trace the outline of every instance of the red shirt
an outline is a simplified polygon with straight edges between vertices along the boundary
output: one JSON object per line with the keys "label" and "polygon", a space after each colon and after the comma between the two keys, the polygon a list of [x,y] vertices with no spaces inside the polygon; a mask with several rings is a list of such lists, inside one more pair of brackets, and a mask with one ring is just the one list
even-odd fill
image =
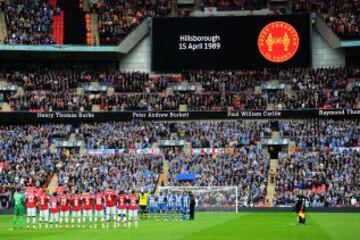
{"label": "red shirt", "polygon": [[36,197],[34,192],[28,192],[26,195],[26,207],[29,208],[35,208],[36,206]]}
{"label": "red shirt", "polygon": [[63,211],[69,211],[70,207],[69,208],[70,204],[70,198],[69,194],[62,194],[60,197],[60,210]]}
{"label": "red shirt", "polygon": [[55,190],[55,191],[58,195],[62,193],[63,193],[64,189],[64,186],[58,186]]}
{"label": "red shirt", "polygon": [[37,188],[35,187],[27,187],[25,193],[27,194],[31,193],[35,193],[37,190]]}
{"label": "red shirt", "polygon": [[99,211],[102,210],[103,210],[104,202],[104,195],[101,193],[97,193],[95,196],[95,209]]}
{"label": "red shirt", "polygon": [[58,202],[59,204],[59,199],[56,197],[51,197],[50,200],[50,212],[53,213],[58,213],[59,211]]}
{"label": "red shirt", "polygon": [[72,210],[75,211],[81,211],[81,200],[82,200],[80,195],[78,194],[77,194],[73,196],[72,201]]}
{"label": "red shirt", "polygon": [[126,201],[128,197],[126,194],[122,194],[118,195],[118,202],[117,200],[118,204],[118,208],[121,209],[125,209],[127,208]]}
{"label": "red shirt", "polygon": [[129,198],[130,200],[129,209],[132,210],[137,210],[137,204],[138,198],[136,194],[131,194]]}
{"label": "red shirt", "polygon": [[86,210],[92,210],[93,208],[93,199],[94,199],[92,195],[93,194],[88,193],[85,193],[83,196],[83,204],[84,202],[83,209]]}
{"label": "red shirt", "polygon": [[42,193],[44,194],[40,195],[39,200],[39,210],[47,210],[48,208],[49,197],[48,196],[46,193]]}
{"label": "red shirt", "polygon": [[35,191],[35,195],[37,199],[43,194],[43,189],[39,188],[36,190]]}
{"label": "red shirt", "polygon": [[114,207],[116,204],[116,194],[114,190],[111,189],[107,189],[105,193],[106,207]]}

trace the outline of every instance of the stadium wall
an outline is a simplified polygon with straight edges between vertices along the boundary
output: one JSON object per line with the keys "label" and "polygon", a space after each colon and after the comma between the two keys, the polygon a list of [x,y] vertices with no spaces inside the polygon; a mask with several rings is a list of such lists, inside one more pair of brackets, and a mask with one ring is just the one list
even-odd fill
{"label": "stadium wall", "polygon": [[133,70],[150,72],[151,68],[151,39],[150,35],[148,35],[140,41],[129,53],[121,57],[120,62],[120,70],[125,71],[133,71]]}
{"label": "stadium wall", "polygon": [[[358,207],[322,207],[310,208],[306,208],[307,213],[308,212],[330,213],[356,213],[360,212],[360,208]],[[275,212],[293,212],[293,208],[291,207],[239,207],[238,210],[239,213],[244,212]],[[235,212],[235,207],[231,208],[224,208],[218,207],[220,208],[202,208],[200,209],[198,208],[195,210],[200,211],[211,211],[215,212],[219,211],[230,212],[230,211]]]}
{"label": "stadium wall", "polygon": [[[306,208],[306,211],[309,212],[338,213],[343,213],[360,212],[360,208],[358,207],[318,207],[316,208]],[[288,212],[293,211],[293,207],[273,207],[265,208],[267,207],[261,208],[249,208],[251,207],[244,208],[246,207],[241,207],[240,209],[239,207],[239,212]]]}
{"label": "stadium wall", "polygon": [[0,125],[15,124],[44,123],[67,123],[71,124],[76,123],[95,122],[118,121],[131,121],[137,119],[147,121],[166,121],[189,120],[212,120],[225,119],[229,120],[246,119],[307,119],[322,118],[345,119],[357,119],[360,115],[360,109],[309,109],[305,110],[277,110],[273,111],[261,110],[248,110],[225,112],[227,111],[215,111],[211,112],[195,111],[184,112],[170,111],[163,111],[157,112],[153,111],[149,112],[138,111],[128,112],[73,112],[69,111],[41,112],[0,112]]}
{"label": "stadium wall", "polygon": [[[356,213],[360,212],[360,207],[308,207],[306,209],[307,212],[329,213]],[[244,212],[257,212],[261,213],[268,212],[293,212],[293,207],[239,207],[238,210],[239,213]],[[204,212],[235,212],[235,208],[234,206],[232,207],[210,207],[196,208],[197,211]]]}
{"label": "stadium wall", "polygon": [[335,49],[330,46],[326,40],[322,38],[318,32],[313,28],[312,33],[312,59],[313,67],[317,68],[320,67],[345,66],[345,52],[344,48],[339,48]]}

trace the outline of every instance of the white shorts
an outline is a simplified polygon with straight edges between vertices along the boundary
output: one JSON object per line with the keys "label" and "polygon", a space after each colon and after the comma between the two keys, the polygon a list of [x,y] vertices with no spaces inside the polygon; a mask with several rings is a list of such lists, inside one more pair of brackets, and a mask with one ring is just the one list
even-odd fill
{"label": "white shorts", "polygon": [[69,211],[60,211],[60,218],[66,217],[67,218],[68,218],[70,214]]}
{"label": "white shorts", "polygon": [[48,218],[49,216],[49,210],[47,209],[43,210],[39,210],[39,217],[42,218]]}
{"label": "white shorts", "polygon": [[94,212],[95,216],[96,217],[103,217],[104,215],[104,210],[95,210],[95,214]]}
{"label": "white shorts", "polygon": [[127,209],[118,209],[118,215],[126,215],[127,211]]}
{"label": "white shorts", "polygon": [[138,218],[138,210],[129,210],[129,219],[133,218],[136,219]]}
{"label": "white shorts", "polygon": [[93,215],[93,210],[92,209],[90,210],[83,210],[83,217],[90,217],[90,219]]}
{"label": "white shorts", "polygon": [[72,217],[75,217],[80,218],[81,216],[81,211],[72,211]]}
{"label": "white shorts", "polygon": [[27,217],[35,217],[36,215],[36,208],[27,208]]}
{"label": "white shorts", "polygon": [[50,220],[53,220],[58,221],[59,217],[59,213],[50,213]]}
{"label": "white shorts", "polygon": [[116,215],[117,211],[117,210],[116,206],[112,207],[106,207],[106,215]]}

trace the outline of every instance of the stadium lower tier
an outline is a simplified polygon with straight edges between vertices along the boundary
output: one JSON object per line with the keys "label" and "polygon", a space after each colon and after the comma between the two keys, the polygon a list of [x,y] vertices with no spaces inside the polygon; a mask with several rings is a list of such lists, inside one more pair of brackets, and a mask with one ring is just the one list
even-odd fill
{"label": "stadium lower tier", "polygon": [[117,193],[122,190],[137,190],[144,189],[148,192],[158,194],[163,187],[205,188],[228,187],[235,187],[238,192],[215,192],[217,206],[234,206],[235,202],[240,206],[288,206],[293,204],[298,194],[302,194],[307,197],[309,206],[358,206],[360,194],[359,180],[360,162],[360,124],[358,119],[350,120],[319,120],[259,120],[160,122],[144,122],[138,121],[118,123],[114,122],[91,124],[70,125],[56,124],[3,126],[0,131],[0,194],[3,207],[8,207],[12,196],[11,191],[17,187],[46,187],[54,190],[58,187],[74,192],[94,191],[113,187]]}

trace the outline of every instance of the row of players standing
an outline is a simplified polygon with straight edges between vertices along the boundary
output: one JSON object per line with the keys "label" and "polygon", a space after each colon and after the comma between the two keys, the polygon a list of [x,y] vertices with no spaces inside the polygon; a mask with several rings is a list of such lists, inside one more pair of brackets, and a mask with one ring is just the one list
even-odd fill
{"label": "row of players standing", "polygon": [[[174,193],[170,192],[167,194],[161,191],[158,196],[146,194],[143,190],[138,194],[134,191],[121,191],[117,194],[110,186],[106,191],[102,192],[99,187],[95,193],[92,193],[88,190],[81,195],[77,190],[71,195],[66,189],[59,193],[55,192],[50,196],[45,188],[40,193],[35,191],[27,191],[25,195],[26,200],[27,218],[27,227],[36,228],[36,209],[39,208],[39,220],[38,225],[40,229],[43,225],[57,228],[62,226],[69,227],[84,227],[87,225],[96,228],[100,222],[103,228],[108,228],[112,219],[114,228],[122,226],[127,227],[138,226],[138,209],[140,209],[141,219],[152,218],[158,220],[177,220],[181,221],[187,218],[189,207],[189,195],[185,193]],[[69,224],[71,219],[71,225]]]}

